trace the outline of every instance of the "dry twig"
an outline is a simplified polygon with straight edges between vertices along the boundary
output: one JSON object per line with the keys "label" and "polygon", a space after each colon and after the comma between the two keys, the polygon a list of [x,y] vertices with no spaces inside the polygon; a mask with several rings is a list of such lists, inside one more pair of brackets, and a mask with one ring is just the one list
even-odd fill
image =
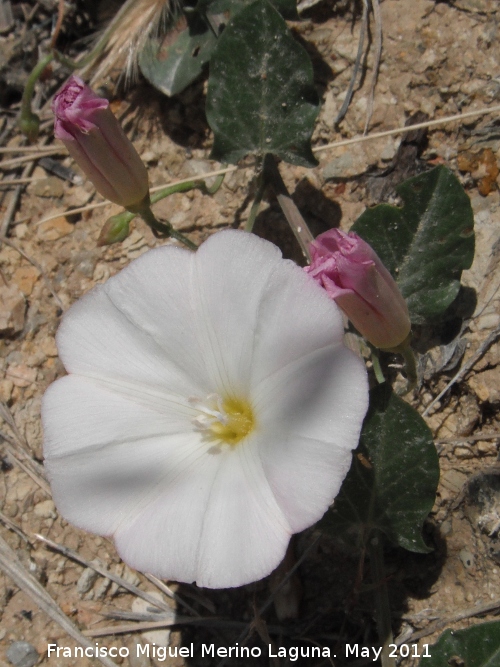
{"label": "dry twig", "polygon": [[456,374],[445,387],[438,396],[434,398],[428,406],[427,406],[422,414],[423,417],[427,416],[430,411],[433,407],[447,392],[452,386],[466,375],[486,352],[493,343],[497,340],[500,335],[500,327],[497,327],[480,346],[476,352],[464,365]]}
{"label": "dry twig", "polygon": [[[351,139],[343,140],[320,146],[313,147],[313,152],[318,153],[348,145],[370,141],[401,134],[414,130],[430,127],[434,127],[452,122],[474,117],[478,117],[498,112],[500,112],[500,105],[481,109],[454,115],[425,122],[376,133],[369,135],[356,137]],[[195,180],[204,180],[213,176],[230,173],[244,168],[248,168],[248,164],[241,166],[233,166],[208,172],[195,177],[191,177],[156,186],[149,191],[156,192],[167,187]],[[103,201],[98,203],[71,210],[71,214],[81,213],[104,207],[109,205],[109,201]],[[36,223],[38,225],[61,216],[61,212],[46,217]]]}
{"label": "dry twig", "polygon": [[52,150],[53,146],[45,146],[41,144],[37,146],[32,145],[30,146],[12,146],[0,147],[0,154],[11,153],[11,154],[24,153],[36,154],[44,151]]}
{"label": "dry twig", "polygon": [[97,637],[134,632],[141,632],[180,625],[216,626],[240,628],[246,624],[242,622],[211,617],[209,618],[177,617],[155,621],[149,621],[110,626],[93,630],[84,631],[84,634],[89,637]]}
{"label": "dry twig", "polygon": [[[42,585],[29,573],[19,560],[16,554],[0,535],[0,567],[14,582],[23,591],[46,613],[57,623],[64,629],[64,631],[84,647],[93,647],[93,645],[78,629],[68,618]],[[96,657],[105,667],[117,667],[116,663],[107,657]]]}
{"label": "dry twig", "polygon": [[35,260],[26,253],[13,242],[9,239],[0,237],[0,242],[4,243],[15,250],[20,254],[39,271],[48,289],[49,290],[61,311],[64,311],[65,309],[64,305],[54,289],[51,282],[42,266]]}
{"label": "dry twig", "polygon": [[371,2],[375,25],[375,50],[373,72],[368,98],[368,102],[364,133],[366,135],[373,112],[374,98],[375,91],[379,70],[382,52],[382,22],[379,3],[379,0],[370,0]]}
{"label": "dry twig", "polygon": [[4,433],[0,432],[0,437],[3,441],[2,446],[6,449],[10,459],[30,477],[47,495],[51,496],[50,488],[46,481],[44,469],[38,462],[34,460],[29,450],[28,443],[18,429],[13,417],[9,409],[6,404],[0,402],[0,417],[10,428],[14,436],[14,439]]}
{"label": "dry twig", "polygon": [[38,150],[37,152],[31,152],[30,154],[23,156],[6,160],[0,162],[0,168],[3,169],[16,167],[25,163],[28,162],[34,161],[42,157],[59,154],[67,155],[67,152],[63,145],[58,146],[49,146],[45,149]]}
{"label": "dry twig", "polygon": [[369,7],[368,0],[363,0],[363,9],[360,30],[360,34],[358,42],[358,48],[353,70],[345,98],[341,108],[333,124],[337,125],[344,117],[351,101],[356,81],[361,64],[365,39],[368,23],[368,15]]}
{"label": "dry twig", "polygon": [[[199,616],[198,612],[181,597],[169,588],[166,584],[156,577],[148,573],[144,573],[145,578],[156,586],[163,593],[191,612],[194,616]],[[197,601],[210,611],[215,614],[215,608],[210,602],[210,607],[202,596],[198,596]]]}
{"label": "dry twig", "polygon": [[457,622],[465,619],[483,615],[490,613],[497,613],[500,609],[500,600],[497,601],[477,606],[461,611],[454,615],[437,621],[427,626],[428,627],[414,633],[409,637],[403,637],[401,640],[397,639],[395,641],[398,645],[402,643],[413,643],[420,639]]}
{"label": "dry twig", "polygon": [[[262,606],[257,610],[256,619],[260,619],[264,613],[273,603],[275,597],[284,586],[285,586],[301,565],[312,549],[316,546],[319,541],[321,536],[316,536],[303,553],[279,584],[274,590]],[[252,634],[255,624],[255,619],[250,623],[245,625],[245,629],[239,636],[236,643],[243,645],[248,641]],[[224,658],[219,662],[217,667],[222,667],[227,663],[227,658]]]}
{"label": "dry twig", "polygon": [[159,599],[131,584],[121,577],[107,570],[106,567],[95,562],[88,561],[81,556],[76,552],[62,545],[56,543],[46,537],[39,534],[35,534],[36,538],[43,542],[51,548],[61,553],[68,558],[77,562],[85,567],[93,569],[100,574],[114,582],[134,595],[143,599],[153,606],[168,612],[172,612],[172,608],[165,602]]}
{"label": "dry twig", "polygon": [[450,444],[455,445],[464,444],[469,442],[473,442],[489,440],[500,439],[500,431],[495,433],[479,433],[472,435],[464,437],[459,438],[455,438],[439,439],[435,440],[435,445],[442,444]]}
{"label": "dry twig", "polygon": [[45,180],[42,178],[30,177],[28,178],[4,179],[0,181],[0,187],[4,188],[5,187],[12,187],[18,185],[24,185],[41,180]]}
{"label": "dry twig", "polygon": [[28,458],[23,462],[18,453],[13,446],[7,440],[2,434],[2,438],[4,439],[3,446],[7,451],[9,459],[28,475],[50,498],[51,496],[51,491],[48,484],[39,472],[33,469],[36,463],[33,460]]}
{"label": "dry twig", "polygon": [[0,513],[0,521],[10,530],[15,533],[26,543],[31,546],[30,540],[29,539],[19,526],[18,526],[8,517],[1,512]]}

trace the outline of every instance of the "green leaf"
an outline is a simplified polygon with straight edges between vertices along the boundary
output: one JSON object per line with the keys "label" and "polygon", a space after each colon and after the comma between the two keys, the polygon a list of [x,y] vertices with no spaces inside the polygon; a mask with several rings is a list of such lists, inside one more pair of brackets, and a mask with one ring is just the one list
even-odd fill
{"label": "green leaf", "polygon": [[181,17],[174,28],[161,38],[153,38],[148,40],[139,56],[139,66],[143,74],[149,82],[166,95],[171,96],[181,92],[197,78],[210,58],[217,42],[215,35],[208,27],[202,32],[192,34],[191,30],[187,28],[185,19]]}
{"label": "green leaf", "polygon": [[271,0],[273,5],[280,13],[284,19],[291,20],[298,20],[299,18],[297,10],[297,4],[296,0]]}
{"label": "green leaf", "polygon": [[[228,13],[232,17],[239,11],[252,2],[254,0],[214,0],[209,3],[210,13]],[[277,9],[284,19],[289,20],[298,20],[297,4],[296,0],[270,0],[271,4]]]}
{"label": "green leaf", "polygon": [[393,393],[390,385],[384,383],[370,391],[370,406],[364,422],[359,446],[354,454],[352,466],[334,503],[333,509],[326,515],[322,522],[323,527],[336,534],[340,532],[354,540],[358,546],[364,542],[372,530],[377,529],[385,533],[392,542],[414,552],[426,553],[432,550],[424,544],[421,534],[423,522],[433,507],[439,476],[438,457],[430,430],[417,412],[408,404]]}
{"label": "green leaf", "polygon": [[[451,665],[464,665],[464,667],[498,667],[500,663],[500,620],[491,622],[482,623],[466,629],[457,631],[448,630],[442,634],[437,643],[429,647],[430,658],[423,658],[420,662],[420,667],[441,667]],[[455,662],[451,662],[451,658],[456,658]]]}
{"label": "green leaf", "polygon": [[366,210],[351,228],[371,245],[396,279],[403,295],[407,301],[412,322],[418,324],[438,318],[455,299],[460,288],[461,271],[471,266],[474,255],[474,220],[470,201],[456,177],[445,167],[440,166],[406,181],[396,189],[404,203],[404,208],[399,208],[385,204]]}
{"label": "green leaf", "polygon": [[310,141],[319,108],[318,96],[314,86],[312,65],[306,52],[294,39],[282,17],[267,0],[257,0],[238,13],[228,24],[219,39],[211,59],[207,101],[207,118],[215,136],[211,158],[224,162],[235,163],[250,154],[262,157],[267,153],[272,153],[293,164],[314,167],[317,163],[312,153]]}

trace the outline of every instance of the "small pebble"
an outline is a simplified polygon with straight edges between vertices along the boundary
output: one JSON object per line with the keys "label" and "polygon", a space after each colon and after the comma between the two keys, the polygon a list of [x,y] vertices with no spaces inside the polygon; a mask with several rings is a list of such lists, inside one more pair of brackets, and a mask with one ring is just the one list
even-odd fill
{"label": "small pebble", "polygon": [[457,447],[454,449],[454,453],[457,458],[466,459],[472,458],[474,457],[474,453],[469,448],[465,447]]}
{"label": "small pebble", "polygon": [[55,506],[52,500],[47,499],[36,504],[34,508],[34,513],[37,517],[46,519],[47,518],[56,518]]}
{"label": "small pebble", "polygon": [[0,335],[7,337],[17,334],[23,330],[25,318],[26,304],[24,295],[15,284],[7,287],[3,285],[0,294]]}
{"label": "small pebble", "polygon": [[97,579],[98,573],[94,569],[90,568],[86,568],[82,573],[79,578],[77,584],[77,592],[81,595],[88,593],[93,586]]}
{"label": "small pebble", "polygon": [[104,598],[109,589],[111,585],[111,581],[107,578],[102,578],[95,588],[94,597],[95,600],[99,600]]}
{"label": "small pebble", "polygon": [[474,565],[474,556],[471,552],[466,549],[462,549],[459,555],[461,561],[465,568],[468,569],[472,568]]}
{"label": "small pebble", "polygon": [[35,368],[30,368],[24,364],[11,364],[8,368],[6,373],[7,379],[11,380],[16,387],[27,387],[31,384],[36,381],[37,372]]}
{"label": "small pebble", "polygon": [[16,667],[34,667],[40,657],[35,647],[30,643],[23,641],[18,641],[12,643],[6,653],[8,661]]}
{"label": "small pebble", "polygon": [[440,531],[441,535],[444,537],[451,535],[452,531],[452,525],[451,521],[445,521],[441,524]]}

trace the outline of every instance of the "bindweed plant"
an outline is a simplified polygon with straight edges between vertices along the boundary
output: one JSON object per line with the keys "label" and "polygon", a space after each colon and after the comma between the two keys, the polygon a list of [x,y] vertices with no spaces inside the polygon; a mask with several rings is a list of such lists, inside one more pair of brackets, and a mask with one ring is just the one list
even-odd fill
{"label": "bindweed plant", "polygon": [[[315,239],[282,182],[278,160],[310,168],[316,165],[310,142],[320,107],[310,59],[285,22],[298,17],[292,0],[201,0],[179,7],[173,15],[168,50],[159,35],[148,39],[139,57],[140,69],[153,85],[170,96],[184,89],[209,65],[206,116],[214,136],[211,158],[231,165],[251,156],[255,163],[254,202],[244,231],[222,231],[199,247],[153,213],[152,204],[180,189],[171,187],[150,197],[147,171],[104,101],[74,75],[55,98],[56,133],[102,195],[125,208],[105,224],[98,244],[119,242],[126,238],[132,218],[139,214],[159,238],[175,237],[186,249],[170,245],[151,251],[77,302],[66,315],[57,335],[58,351],[69,374],[49,387],[43,402],[45,463],[60,514],[81,528],[114,538],[119,553],[128,564],[158,576],[214,588],[239,586],[269,575],[283,559],[291,536],[313,525],[343,541],[361,560],[369,559],[383,667],[396,664],[388,646],[393,642],[383,557],[386,543],[420,554],[431,551],[421,531],[434,502],[439,476],[438,456],[424,418],[400,395],[413,391],[417,381],[411,328],[425,328],[445,317],[459,293],[461,273],[471,265],[474,253],[473,217],[469,199],[452,173],[441,165],[399,185],[402,207],[383,204],[366,210],[347,233],[332,229]],[[277,248],[251,233],[263,194],[272,188],[309,264],[304,270],[283,259]],[[374,373],[369,394],[366,369],[358,356],[343,346],[342,310],[356,333],[370,345]],[[407,384],[396,392],[379,361],[379,351],[403,355]],[[35,134],[27,88],[20,124]],[[54,49],[43,62],[55,58],[69,65]],[[182,185],[186,189],[206,186],[196,182]]]}

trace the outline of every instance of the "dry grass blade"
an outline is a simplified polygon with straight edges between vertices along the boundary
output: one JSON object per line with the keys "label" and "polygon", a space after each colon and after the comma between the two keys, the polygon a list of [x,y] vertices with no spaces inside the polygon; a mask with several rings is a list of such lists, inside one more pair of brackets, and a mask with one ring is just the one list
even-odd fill
{"label": "dry grass blade", "polygon": [[6,516],[0,511],[0,521],[10,530],[18,535],[26,544],[31,545],[29,538],[26,535],[21,529],[21,528],[14,523],[10,518]]}
{"label": "dry grass blade", "polygon": [[18,429],[13,417],[9,409],[4,403],[0,402],[0,417],[10,428],[14,436],[13,438],[4,433],[0,432],[0,437],[4,441],[3,446],[7,451],[9,458],[20,468],[33,479],[33,481],[49,496],[51,496],[51,492],[46,480],[43,466],[34,460],[29,450],[28,444]]}
{"label": "dry grass blade", "polygon": [[63,145],[57,147],[51,146],[37,152],[33,152],[30,154],[20,157],[2,161],[0,163],[0,168],[3,169],[11,168],[29,162],[34,161],[42,157],[60,154],[68,154]]}
{"label": "dry grass blade", "polygon": [[470,442],[485,441],[487,440],[500,439],[500,431],[495,433],[479,433],[472,435],[459,438],[451,438],[439,439],[435,440],[435,445],[442,444],[464,444]]}
{"label": "dry grass blade", "polygon": [[48,151],[52,150],[54,146],[45,146],[43,144],[36,146],[33,145],[29,146],[24,146],[0,147],[0,154],[11,153],[11,154],[24,153],[36,153]]}
{"label": "dry grass blade", "polygon": [[101,612],[101,614],[104,618],[114,620],[141,622],[172,621],[177,617],[173,609],[171,613],[161,612],[157,610],[155,611],[138,612],[130,611],[126,611],[119,609],[109,609],[111,610]]}
{"label": "dry grass blade", "polygon": [[345,98],[341,108],[333,124],[337,125],[344,117],[351,101],[357,77],[361,64],[366,33],[368,22],[368,0],[363,0],[363,8],[357,54],[353,70]]}
{"label": "dry grass blade", "polygon": [[27,442],[18,429],[14,419],[8,407],[4,402],[0,402],[0,417],[10,428],[20,446],[24,451],[25,455],[29,455],[29,450]]}
{"label": "dry grass blade", "polygon": [[[227,619],[213,617],[207,618],[177,617],[173,620],[164,620],[129,623],[121,625],[109,626],[93,630],[88,630],[84,631],[85,636],[92,637],[98,637],[117,634],[123,634],[133,632],[141,632],[168,627],[183,625],[189,625],[219,628],[232,628],[239,629],[248,625],[241,621],[234,621]],[[282,627],[269,627],[268,630],[274,634],[287,634]]]}
{"label": "dry grass blade", "polygon": [[41,180],[45,180],[43,178],[29,177],[30,178],[7,179],[0,181],[0,188],[5,188],[12,187],[18,185],[24,185]]}
{"label": "dry grass blade", "polygon": [[[189,177],[150,188],[150,193],[155,193],[165,188],[193,181],[196,182],[203,181],[208,178],[230,173],[239,169],[237,166],[233,166],[208,172],[199,176],[193,177]],[[108,200],[92,204],[79,208],[72,209],[67,212],[72,215],[89,211],[111,205]],[[37,222],[35,226],[39,226],[48,221],[61,217],[61,212],[48,216]]]}
{"label": "dry grass blade", "polygon": [[375,24],[375,51],[373,73],[368,96],[368,101],[367,112],[364,130],[364,135],[366,135],[373,112],[375,89],[377,81],[382,53],[382,22],[379,3],[379,0],[371,0],[371,2]]}
{"label": "dry grass blade", "polygon": [[[19,200],[23,188],[22,185],[18,185],[10,195],[10,198],[5,211],[4,217],[0,226],[0,240],[3,240],[7,235],[8,230],[13,218],[18,205]],[[30,162],[23,171],[22,176],[23,179],[30,177],[34,167],[35,162]]]}
{"label": "dry grass blade", "polygon": [[109,571],[104,567],[97,563],[88,561],[82,557],[76,552],[62,545],[60,545],[45,537],[39,534],[35,534],[35,537],[63,555],[79,563],[85,567],[93,569],[100,574],[114,582],[134,595],[143,599],[149,603],[154,607],[161,609],[168,612],[172,612],[171,607],[165,602],[141,590],[137,587],[131,584],[119,576]]}
{"label": "dry grass blade", "polygon": [[[14,217],[19,201],[23,189],[23,185],[17,185],[11,195],[5,213],[4,218],[0,226],[0,240],[4,240],[7,235],[9,227]],[[33,154],[20,158],[0,162],[0,167],[9,164],[21,164],[25,162],[29,163],[25,167],[22,173],[22,179],[25,179],[31,176],[36,163],[36,158]],[[50,153],[44,151],[43,145],[47,142],[48,138],[44,138],[41,142],[41,150],[39,152],[37,157],[42,157]]]}
{"label": "dry grass blade", "polygon": [[43,466],[36,461],[21,448],[17,445],[15,440],[3,432],[0,432],[0,438],[4,441],[2,444],[16,459],[24,462],[24,465],[28,467],[33,473],[35,475],[45,480],[45,472]]}
{"label": "dry grass blade", "polygon": [[37,471],[33,469],[35,462],[27,458],[23,461],[20,457],[17,450],[12,446],[6,438],[4,438],[3,446],[7,451],[9,459],[31,478],[46,494],[47,496],[51,497],[51,491],[49,485],[42,476]]}
{"label": "dry grass blade", "polygon": [[97,69],[94,61],[82,69],[81,73],[84,77],[92,71],[91,85],[98,88],[114,69],[124,72],[127,81],[134,77],[137,67],[137,55],[141,50],[146,40],[158,27],[176,3],[171,0],[127,0],[111,21],[101,39],[105,43],[104,56],[100,57]]}
{"label": "dry grass blade", "polygon": [[466,119],[500,112],[500,104],[492,107],[480,109],[453,115],[407,126],[403,126],[392,130],[388,130],[334,142],[316,147],[312,149],[313,153],[318,153],[345,146],[397,135],[406,133],[415,130],[434,127],[446,124],[450,122],[459,121]]}
{"label": "dry grass blade", "polygon": [[121,625],[108,626],[94,630],[88,630],[84,631],[85,636],[94,638],[120,634],[126,634],[135,632],[139,632],[170,627],[177,624],[177,621],[164,619],[159,621],[151,622],[128,623]]}
{"label": "dry grass blade", "polygon": [[457,373],[439,394],[438,396],[434,398],[431,402],[425,409],[421,416],[427,416],[430,411],[434,406],[447,392],[452,386],[466,375],[486,352],[489,348],[500,336],[500,327],[497,327],[480,346],[477,351]]}
{"label": "dry grass blade", "polygon": [[[57,623],[64,629],[64,631],[84,647],[93,647],[93,645],[78,629],[68,618],[57,604],[48,593],[41,585],[24,567],[18,559],[16,554],[0,535],[0,567],[15,583],[18,587],[30,597],[35,603]],[[115,662],[106,657],[98,657],[97,659],[106,667],[117,667]]]}
{"label": "dry grass blade", "polygon": [[[145,578],[152,583],[162,592],[169,597],[174,600],[196,616],[200,615],[182,598],[178,594],[173,591],[163,582],[155,576],[148,573],[144,573]],[[210,611],[215,614],[215,609],[212,604],[209,608],[204,600],[197,600],[202,604]]]}
{"label": "dry grass blade", "polygon": [[449,626],[461,620],[491,613],[497,613],[500,609],[500,600],[497,601],[480,605],[461,611],[454,615],[437,621],[427,626],[428,627],[416,632],[409,637],[405,637],[401,640],[395,639],[396,644],[409,643],[415,642],[421,638],[432,634],[437,631]]}
{"label": "dry grass blade", "polygon": [[[316,536],[312,541],[294,565],[287,573],[286,575],[261,607],[256,611],[256,618],[261,619],[264,613],[273,603],[275,597],[278,593],[287,583],[301,565],[312,549],[316,546],[319,541],[321,536]],[[236,642],[243,646],[250,637],[254,628],[255,621],[250,622],[252,623],[247,624],[244,631],[239,636]],[[227,658],[224,658],[219,662],[217,667],[222,667],[227,663]],[[268,632],[272,629],[268,627]]]}
{"label": "dry grass blade", "polygon": [[5,238],[0,238],[0,242],[4,243],[15,250],[21,255],[39,271],[45,283],[47,288],[52,295],[59,308],[63,311],[65,310],[64,305],[56,292],[51,282],[42,266],[35,260],[26,253],[13,242],[11,240],[4,237]]}

